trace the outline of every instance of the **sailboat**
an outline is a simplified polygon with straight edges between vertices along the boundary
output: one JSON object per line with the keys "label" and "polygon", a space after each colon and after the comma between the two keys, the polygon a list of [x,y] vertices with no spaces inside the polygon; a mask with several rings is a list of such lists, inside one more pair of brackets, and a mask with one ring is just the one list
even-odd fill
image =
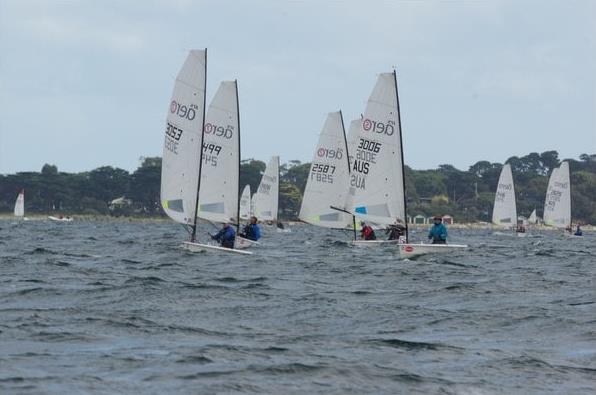
{"label": "sailboat", "polygon": [[544,207],[543,220],[545,225],[555,227],[561,229],[571,229],[572,224],[571,217],[571,203],[570,182],[569,167],[568,162],[562,162],[558,168],[553,169],[548,184]]}
{"label": "sailboat", "polygon": [[345,133],[343,118],[341,111],[337,111],[328,114],[319,138],[311,165],[300,209],[299,220],[317,226],[336,229],[355,229],[354,215],[332,208],[343,205],[347,198],[347,191],[346,186],[349,182],[350,164],[347,139]]}
{"label": "sailboat", "polygon": [[[405,257],[431,253],[448,253],[466,248],[466,245],[442,244],[409,244],[407,222],[402,135],[396,75],[395,71],[380,74],[370,97],[355,137],[349,187],[349,192],[346,203],[346,211],[366,221],[382,225],[394,224],[398,219],[406,225],[406,243],[399,245],[400,256]],[[377,245],[385,243],[399,243],[399,240],[356,240],[352,243],[359,245]]]}
{"label": "sailboat", "polygon": [[15,202],[14,209],[14,215],[17,219],[22,220],[27,220],[27,219],[24,215],[24,189],[22,189],[19,193]]}
{"label": "sailboat", "polygon": [[249,220],[252,214],[251,207],[251,194],[250,185],[247,184],[244,188],[240,198],[240,205],[239,207],[240,211],[239,215],[241,220]]}
{"label": "sailboat", "polygon": [[538,222],[537,214],[535,208],[530,215],[528,219],[528,224],[533,225],[537,224]]}
{"label": "sailboat", "polygon": [[204,50],[191,50],[177,77],[168,112],[162,163],[161,188],[161,201],[163,209],[170,218],[187,226],[190,230],[190,241],[183,242],[183,248],[193,252],[209,250],[250,254],[249,252],[208,244],[197,243],[198,217],[210,221],[238,223],[238,193],[240,154],[240,143],[237,86],[236,81],[222,82],[209,108],[209,112],[205,118],[206,72],[207,49]]}
{"label": "sailboat", "polygon": [[501,171],[497,186],[497,192],[496,190],[492,219],[492,223],[500,227],[504,227],[510,229],[515,229],[518,236],[523,238],[526,234],[517,225],[517,215],[515,193],[513,178],[510,164],[505,164]]}
{"label": "sailboat", "polygon": [[266,168],[256,193],[253,197],[254,203],[254,215],[261,221],[271,222],[275,223],[278,219],[279,180],[279,156],[273,156],[270,160]]}

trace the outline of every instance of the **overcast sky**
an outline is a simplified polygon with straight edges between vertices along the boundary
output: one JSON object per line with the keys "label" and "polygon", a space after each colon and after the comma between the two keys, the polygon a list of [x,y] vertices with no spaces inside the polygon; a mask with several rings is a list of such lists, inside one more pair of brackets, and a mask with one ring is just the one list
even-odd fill
{"label": "overcast sky", "polygon": [[432,168],[447,162],[463,170],[479,160],[503,162],[510,156],[555,149],[565,158],[596,150],[596,1],[500,0],[472,1],[325,1],[321,0],[203,1],[179,0],[98,1],[56,1],[0,0],[0,173],[39,171],[44,163],[56,164],[61,171],[76,172],[107,165],[135,170],[141,156],[161,156],[166,113],[176,75],[190,48],[208,48],[207,96],[210,101],[220,81],[238,78],[241,116],[242,157],[266,160],[279,153],[283,160],[309,161],[327,113],[342,108],[346,124],[362,112],[378,73],[397,69],[406,163],[416,169]]}

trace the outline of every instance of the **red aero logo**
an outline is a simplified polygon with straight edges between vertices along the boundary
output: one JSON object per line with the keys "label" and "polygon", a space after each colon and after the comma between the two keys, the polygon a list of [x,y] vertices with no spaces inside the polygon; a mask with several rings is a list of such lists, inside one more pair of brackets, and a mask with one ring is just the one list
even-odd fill
{"label": "red aero logo", "polygon": [[371,120],[367,118],[363,122],[362,124],[364,131],[370,131],[375,132],[379,134],[385,134],[389,136],[393,135],[395,131],[394,124],[395,126],[395,121],[389,120],[385,123]]}
{"label": "red aero logo", "polygon": [[219,137],[223,137],[227,139],[228,139],[232,138],[233,134],[233,128],[231,125],[227,125],[227,127],[219,126],[210,123],[206,123],[204,127],[204,132],[207,134],[212,134]]}
{"label": "red aero logo", "polygon": [[414,250],[415,249],[411,246],[405,246],[404,249],[406,252],[413,252]]}
{"label": "red aero logo", "polygon": [[322,157],[334,159],[341,159],[343,156],[343,150],[340,148],[334,149],[330,149],[322,147],[317,150],[317,155],[318,157]]}

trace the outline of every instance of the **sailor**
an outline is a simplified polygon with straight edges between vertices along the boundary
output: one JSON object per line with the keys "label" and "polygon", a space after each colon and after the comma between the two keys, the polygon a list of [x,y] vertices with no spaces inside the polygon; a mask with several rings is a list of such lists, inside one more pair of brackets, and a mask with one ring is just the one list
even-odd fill
{"label": "sailor", "polygon": [[432,244],[446,244],[447,238],[447,230],[446,226],[442,222],[442,217],[438,216],[434,216],[434,225],[430,228],[428,236],[429,239],[432,239]]}
{"label": "sailor", "polygon": [[235,232],[233,228],[228,222],[224,223],[222,229],[218,233],[214,235],[210,235],[212,239],[218,241],[222,247],[234,249]]}
{"label": "sailor", "polygon": [[395,223],[388,226],[385,231],[386,235],[388,235],[388,240],[399,240],[405,236],[405,234],[406,228],[401,219],[397,218]]}
{"label": "sailor", "polygon": [[374,230],[368,225],[363,221],[361,221],[360,224],[362,228],[361,229],[361,237],[365,240],[376,240],[376,236]]}
{"label": "sailor", "polygon": [[576,236],[582,236],[583,234],[582,230],[581,229],[579,224],[577,224],[576,230],[574,234]]}
{"label": "sailor", "polygon": [[519,233],[525,233],[526,231],[526,229],[524,225],[520,223],[520,224],[517,225],[517,227],[516,232]]}
{"label": "sailor", "polygon": [[243,231],[243,232],[240,236],[250,240],[257,241],[260,239],[261,235],[260,227],[257,223],[257,219],[254,215],[250,219],[250,223],[244,226]]}

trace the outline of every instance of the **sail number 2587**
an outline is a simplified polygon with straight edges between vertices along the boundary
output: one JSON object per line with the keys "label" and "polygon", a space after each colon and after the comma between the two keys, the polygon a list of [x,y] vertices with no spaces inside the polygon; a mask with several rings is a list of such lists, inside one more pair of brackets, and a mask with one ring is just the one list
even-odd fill
{"label": "sail number 2587", "polygon": [[333,175],[335,171],[336,167],[332,165],[316,163],[313,163],[311,169],[311,179],[315,180],[319,182],[329,183],[333,183]]}

